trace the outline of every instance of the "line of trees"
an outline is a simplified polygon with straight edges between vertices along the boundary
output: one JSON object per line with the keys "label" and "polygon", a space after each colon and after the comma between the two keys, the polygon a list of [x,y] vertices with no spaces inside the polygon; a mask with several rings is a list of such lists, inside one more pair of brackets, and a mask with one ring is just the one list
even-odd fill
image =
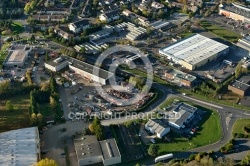
{"label": "line of trees", "polygon": [[102,140],[106,138],[104,136],[103,125],[102,127],[100,119],[96,117],[93,121],[89,126],[89,129],[91,133],[95,134],[98,140]]}
{"label": "line of trees", "polygon": [[84,56],[85,55],[80,54],[82,55],[78,54],[77,53],[74,49],[62,48],[61,47],[60,53],[65,54],[63,55],[68,55],[69,56],[77,59],[83,61],[87,60],[86,59]]}
{"label": "line of trees", "polygon": [[59,120],[62,116],[63,113],[62,112],[59,102],[59,98],[58,87],[55,79],[52,75],[49,82],[49,84],[45,83],[41,85],[40,89],[35,89],[30,92],[30,119],[31,125],[36,125],[41,126],[43,121],[42,122],[43,117],[42,113],[40,111],[40,104],[42,104],[49,103],[50,105],[51,112],[55,112],[55,116],[56,120]]}

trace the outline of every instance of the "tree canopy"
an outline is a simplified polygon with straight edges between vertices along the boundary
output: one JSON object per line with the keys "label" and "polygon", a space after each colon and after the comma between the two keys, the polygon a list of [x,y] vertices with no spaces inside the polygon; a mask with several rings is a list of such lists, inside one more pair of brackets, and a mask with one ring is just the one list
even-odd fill
{"label": "tree canopy", "polygon": [[59,166],[55,161],[51,159],[46,158],[41,160],[36,164],[33,166]]}

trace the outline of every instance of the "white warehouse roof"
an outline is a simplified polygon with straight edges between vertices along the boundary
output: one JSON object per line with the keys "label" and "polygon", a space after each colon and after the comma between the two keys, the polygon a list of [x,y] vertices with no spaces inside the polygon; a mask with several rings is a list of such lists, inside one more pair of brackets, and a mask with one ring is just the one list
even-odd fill
{"label": "white warehouse roof", "polygon": [[25,128],[16,130],[12,130],[7,132],[0,133],[0,165],[7,166],[27,166],[32,165],[37,162],[39,158],[38,154],[40,154],[39,143],[39,139],[38,128],[36,127],[33,127],[29,128]]}
{"label": "white warehouse roof", "polygon": [[221,52],[222,51],[228,48],[228,46],[211,39],[201,35],[197,34],[195,34],[185,39],[181,40],[159,50],[160,54],[162,54],[168,56],[177,61],[183,60],[184,61],[188,63],[193,65],[197,64],[205,59],[208,59],[209,57]]}

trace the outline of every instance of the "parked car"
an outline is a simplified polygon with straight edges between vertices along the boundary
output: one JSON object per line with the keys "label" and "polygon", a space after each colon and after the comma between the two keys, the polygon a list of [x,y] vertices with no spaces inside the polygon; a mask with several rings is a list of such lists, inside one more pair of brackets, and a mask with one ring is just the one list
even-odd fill
{"label": "parked car", "polygon": [[154,144],[157,143],[154,141],[156,140],[152,138],[152,139],[149,140]]}
{"label": "parked car", "polygon": [[139,132],[138,136],[141,136],[141,132]]}

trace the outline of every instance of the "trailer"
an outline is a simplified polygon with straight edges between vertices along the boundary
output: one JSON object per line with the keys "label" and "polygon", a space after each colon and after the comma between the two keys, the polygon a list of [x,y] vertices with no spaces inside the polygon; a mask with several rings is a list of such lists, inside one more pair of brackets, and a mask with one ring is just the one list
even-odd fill
{"label": "trailer", "polygon": [[155,163],[165,160],[173,158],[173,154],[171,153],[169,154],[168,154],[156,157],[155,159]]}

